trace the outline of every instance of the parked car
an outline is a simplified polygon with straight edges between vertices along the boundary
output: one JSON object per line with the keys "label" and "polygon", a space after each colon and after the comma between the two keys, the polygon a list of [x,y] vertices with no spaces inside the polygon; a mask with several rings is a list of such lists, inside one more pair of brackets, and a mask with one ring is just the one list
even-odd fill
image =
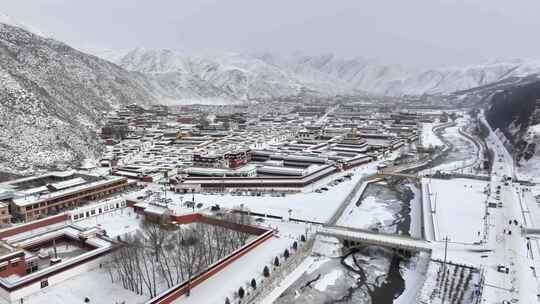
{"label": "parked car", "polygon": [[509,268],[503,265],[498,265],[497,267],[497,271],[499,272],[508,274],[509,272]]}

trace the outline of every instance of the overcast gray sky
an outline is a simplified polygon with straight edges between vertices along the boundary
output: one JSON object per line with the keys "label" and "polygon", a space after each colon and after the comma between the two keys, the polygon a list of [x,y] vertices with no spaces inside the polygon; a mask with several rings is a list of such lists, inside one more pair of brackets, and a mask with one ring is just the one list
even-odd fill
{"label": "overcast gray sky", "polygon": [[332,52],[342,56],[376,58],[383,62],[411,65],[450,65],[467,64],[495,59],[526,57],[540,58],[540,0],[316,0],[122,0],[2,0],[2,12],[75,46],[91,46],[115,49],[139,47],[184,50],[192,53],[212,51],[268,51],[284,53],[299,51],[312,54]]}

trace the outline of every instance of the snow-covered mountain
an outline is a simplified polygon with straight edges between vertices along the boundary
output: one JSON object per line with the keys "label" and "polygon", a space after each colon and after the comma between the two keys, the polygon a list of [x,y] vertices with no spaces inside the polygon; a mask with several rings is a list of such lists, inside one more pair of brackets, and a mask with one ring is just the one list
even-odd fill
{"label": "snow-covered mountain", "polygon": [[325,96],[340,94],[370,94],[398,96],[402,95],[445,94],[501,83],[511,84],[524,77],[536,77],[540,71],[540,61],[526,60],[517,60],[497,61],[475,66],[457,67],[421,70],[405,68],[397,65],[384,65],[371,60],[359,59],[346,59],[331,55],[310,56],[306,55],[279,56],[271,53],[245,54],[228,53],[208,56],[193,56],[169,50],[153,50],[136,49],[125,52],[107,52],[104,57],[118,64],[128,70],[137,71],[145,74],[154,81],[170,102],[186,101],[217,100],[227,102],[263,98],[294,95],[304,91]]}
{"label": "snow-covered mountain", "polygon": [[287,66],[292,67],[297,74],[304,79],[329,75],[340,80],[355,89],[382,95],[400,95],[445,94],[481,86],[515,76],[522,76],[540,72],[540,62],[519,60],[494,62],[482,65],[420,70],[404,68],[400,66],[384,65],[361,59],[344,59],[330,55],[325,56],[303,56],[295,58],[288,62]]}
{"label": "snow-covered mountain", "polygon": [[527,75],[540,73],[540,61],[526,60],[517,60],[497,61],[475,66],[455,67],[422,70],[405,68],[397,65],[384,65],[374,61],[359,58],[347,59],[332,55],[309,56],[305,55],[279,56],[271,53],[253,54],[224,54],[209,56],[192,56],[169,50],[153,50],[135,49],[124,53],[113,53],[105,58],[112,61],[129,70],[150,74],[160,83],[164,83],[164,90],[170,92],[171,98],[185,95],[191,97],[215,97],[239,99],[279,96],[295,94],[305,89],[324,95],[368,93],[372,94],[397,96],[402,95],[445,94],[486,85],[512,77],[522,77]]}
{"label": "snow-covered mountain", "polygon": [[252,98],[261,98],[294,95],[301,91],[303,84],[295,79],[289,72],[278,67],[269,64],[255,57],[246,58],[235,54],[225,54],[217,58],[190,56],[169,50],[150,50],[136,49],[126,53],[122,56],[115,54],[107,58],[128,70],[144,73],[156,83],[168,100],[182,102],[186,100],[223,99],[230,102],[248,100]]}
{"label": "snow-covered mountain", "polygon": [[538,179],[540,176],[540,105],[540,80],[528,82],[504,88],[500,88],[490,96],[488,106],[486,110],[486,117],[493,129],[498,129],[508,141],[507,145],[514,156],[517,167],[518,178],[527,180],[532,179]]}
{"label": "snow-covered mountain", "polygon": [[0,171],[24,173],[42,167],[47,167],[60,163],[69,163],[87,156],[95,155],[98,149],[96,136],[94,130],[103,117],[102,112],[118,104],[138,102],[143,103],[157,102],[159,94],[155,93],[155,87],[146,77],[138,73],[129,72],[105,60],[78,51],[58,41],[33,34],[22,28],[0,23]]}

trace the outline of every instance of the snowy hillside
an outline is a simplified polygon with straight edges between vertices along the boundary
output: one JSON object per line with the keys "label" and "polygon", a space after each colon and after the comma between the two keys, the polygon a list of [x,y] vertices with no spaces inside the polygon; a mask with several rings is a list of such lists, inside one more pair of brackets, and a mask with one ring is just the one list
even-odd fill
{"label": "snowy hillside", "polygon": [[395,65],[383,65],[373,61],[356,58],[346,59],[332,55],[308,56],[304,55],[280,56],[271,53],[253,54],[225,54],[209,56],[191,56],[169,50],[152,50],[136,49],[122,53],[111,53],[93,52],[98,56],[102,56],[129,70],[150,74],[160,83],[171,98],[180,96],[197,97],[215,97],[241,99],[290,95],[305,89],[324,95],[369,93],[383,95],[399,95],[444,94],[474,88],[513,77],[522,77],[527,75],[540,73],[540,61],[516,60],[490,62],[482,65],[421,70],[409,69]]}
{"label": "snowy hillside", "polygon": [[276,60],[273,56],[265,55],[258,57],[291,72],[299,79],[305,83],[316,82],[322,83],[335,81],[345,88],[383,95],[399,95],[444,94],[485,85],[494,82],[511,77],[522,77],[527,75],[540,73],[540,61],[532,61],[518,60],[493,62],[482,65],[421,70],[409,69],[395,65],[382,65],[376,62],[362,59],[345,59],[333,55],[311,56],[292,56],[288,58]]}
{"label": "snowy hillside", "polygon": [[303,84],[294,78],[290,73],[256,58],[247,58],[233,54],[226,54],[217,58],[208,58],[196,56],[189,56],[168,50],[151,50],[135,49],[127,53],[115,62],[125,69],[145,73],[156,82],[169,100],[181,102],[191,99],[221,99],[231,101],[243,101],[253,98],[260,98],[295,95],[302,89]]}
{"label": "snowy hillside", "polygon": [[109,62],[80,52],[60,42],[33,34],[21,28],[0,23],[0,124],[0,171],[23,173],[50,166],[59,163],[70,163],[86,156],[95,155],[97,148],[95,135],[92,131],[103,117],[102,112],[117,104],[138,102],[143,103],[156,102],[157,98],[153,93],[153,86],[142,76],[136,73],[128,72]]}
{"label": "snowy hillside", "polygon": [[494,94],[490,101],[490,105],[486,112],[486,117],[491,125],[495,128],[501,130],[504,135],[508,140],[513,154],[515,158],[520,178],[528,179],[538,177],[540,173],[540,153],[539,149],[540,129],[540,81],[538,81],[501,90]]}

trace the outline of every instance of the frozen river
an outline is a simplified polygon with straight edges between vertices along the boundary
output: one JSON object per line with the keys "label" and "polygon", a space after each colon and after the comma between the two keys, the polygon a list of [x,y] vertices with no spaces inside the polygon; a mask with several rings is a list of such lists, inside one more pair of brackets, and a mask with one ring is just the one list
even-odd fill
{"label": "frozen river", "polygon": [[410,235],[411,217],[411,203],[415,198],[416,186],[412,183],[391,185],[385,182],[371,183],[367,186],[361,198],[353,205],[347,209],[337,223],[338,225],[356,228],[365,229],[387,233],[393,233],[406,235]]}
{"label": "frozen river", "polygon": [[460,118],[456,120],[456,125],[439,131],[439,135],[444,143],[451,147],[447,153],[439,159],[435,161],[433,165],[429,169],[423,170],[426,172],[434,172],[438,170],[445,170],[452,171],[456,170],[465,172],[470,170],[469,166],[477,158],[477,147],[471,141],[460,134],[459,129],[468,125],[470,122],[469,118]]}
{"label": "frozen river", "polygon": [[[390,249],[373,246],[364,246],[351,251],[344,249],[336,239],[329,238],[316,241],[316,247],[329,247],[321,253],[315,252],[311,258],[313,262],[307,271],[287,289],[275,303],[340,303],[381,304],[408,303],[408,299],[400,298],[410,282],[422,272],[417,267],[419,259],[418,255],[410,257],[396,253]],[[390,184],[383,182],[373,183],[367,186],[362,196],[352,205],[348,207],[338,221],[338,225],[404,235],[418,236],[419,217],[413,210],[420,194],[415,184],[402,182]],[[431,170],[461,170],[461,167],[467,167],[476,157],[476,148],[473,143],[459,134],[458,130],[470,122],[465,118],[459,118],[456,126],[445,129],[439,134],[444,142],[451,145],[451,150],[435,163]],[[339,252],[340,254],[329,255],[324,252]]]}
{"label": "frozen river", "polygon": [[[322,254],[316,257],[311,272],[308,271],[283,293],[276,303],[363,303],[391,304],[405,290],[405,279],[402,273],[407,273],[414,262],[409,257],[394,253],[391,249],[374,246],[366,246],[357,248],[353,251],[343,250],[342,246],[336,239],[328,238],[324,241],[317,241],[319,247],[332,247],[324,252],[341,252],[337,255],[328,255]],[[408,183],[389,184],[385,182],[370,183],[362,195],[354,205],[349,207],[336,224],[352,227],[397,234],[409,235],[411,226],[411,202],[414,202],[415,185]]]}

